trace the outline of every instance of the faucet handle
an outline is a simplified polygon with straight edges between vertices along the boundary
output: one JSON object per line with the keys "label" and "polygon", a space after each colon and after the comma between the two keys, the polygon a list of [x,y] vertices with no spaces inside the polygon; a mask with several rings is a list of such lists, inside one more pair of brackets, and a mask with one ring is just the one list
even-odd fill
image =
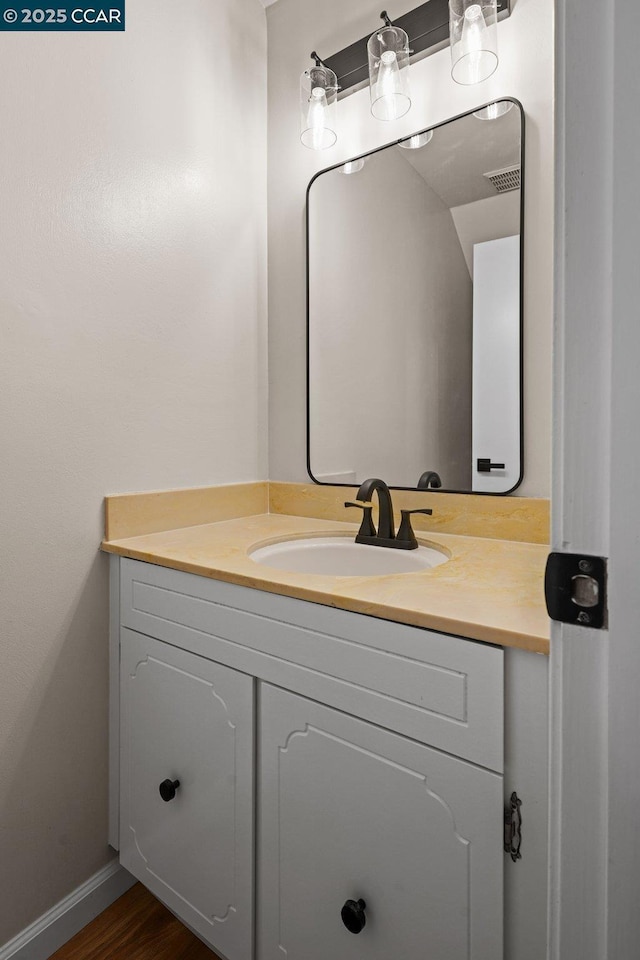
{"label": "faucet handle", "polygon": [[418,542],[413,531],[410,518],[414,514],[422,514],[431,516],[433,513],[432,509],[424,508],[423,509],[407,510],[401,510],[401,522],[397,537],[399,541],[410,544],[409,549],[416,549],[418,546]]}
{"label": "faucet handle", "polygon": [[355,507],[363,510],[363,519],[358,533],[358,537],[363,536],[372,537],[376,537],[376,530],[373,521],[372,515],[373,507],[373,503],[369,502],[360,501],[356,502],[345,502],[344,505],[347,508]]}

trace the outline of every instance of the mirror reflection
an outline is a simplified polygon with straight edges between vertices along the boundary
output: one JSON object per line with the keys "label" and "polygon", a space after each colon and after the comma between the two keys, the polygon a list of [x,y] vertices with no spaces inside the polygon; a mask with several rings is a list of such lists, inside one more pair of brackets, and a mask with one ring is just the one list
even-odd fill
{"label": "mirror reflection", "polygon": [[506,99],[366,156],[322,173],[313,180],[308,191],[308,451],[310,476],[319,483],[359,484],[368,477],[382,477],[391,486],[507,494],[521,480],[521,264],[522,120],[520,104]]}

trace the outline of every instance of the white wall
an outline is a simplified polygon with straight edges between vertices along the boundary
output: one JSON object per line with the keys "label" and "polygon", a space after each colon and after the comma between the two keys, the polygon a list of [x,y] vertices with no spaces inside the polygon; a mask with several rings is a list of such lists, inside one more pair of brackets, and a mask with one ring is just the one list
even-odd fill
{"label": "white wall", "polygon": [[[345,177],[340,168],[316,179],[310,193],[311,277],[311,465],[314,476],[353,471],[358,483],[371,476],[381,476],[394,485],[415,487],[423,471],[436,469],[448,489],[471,489],[472,285],[449,208],[405,158],[406,151],[394,147],[369,158],[362,171]],[[390,186],[394,189],[391,203],[383,203]]]}
{"label": "white wall", "polygon": [[[512,17],[499,24],[501,64],[493,77],[476,87],[457,86],[450,78],[450,55],[447,48],[412,66],[413,108],[402,120],[386,125],[371,118],[367,88],[345,98],[339,104],[340,134],[337,146],[320,154],[306,149],[299,143],[298,92],[299,74],[310,64],[309,53],[314,49],[325,57],[371,32],[379,21],[380,5],[372,0],[353,0],[347,5],[341,0],[279,0],[267,10],[269,33],[269,290],[270,476],[280,480],[305,480],[305,277],[304,206],[306,185],[316,171],[505,95],[521,99],[526,115],[525,312],[525,480],[518,493],[531,496],[550,495],[552,290],[553,272],[553,0],[514,0]],[[400,16],[416,6],[414,0],[405,0],[394,7],[393,16]]]}
{"label": "white wall", "polygon": [[452,208],[451,213],[459,238],[471,278],[473,278],[473,261],[475,244],[520,234],[520,191],[511,191],[506,193],[483,199]]}
{"label": "white wall", "polygon": [[266,479],[265,234],[266,190],[266,16],[258,0],[128,0],[126,34],[0,34],[2,142],[0,244],[0,448],[1,452],[0,699],[0,945],[107,863],[107,558],[97,552],[102,532],[102,498],[105,493]]}

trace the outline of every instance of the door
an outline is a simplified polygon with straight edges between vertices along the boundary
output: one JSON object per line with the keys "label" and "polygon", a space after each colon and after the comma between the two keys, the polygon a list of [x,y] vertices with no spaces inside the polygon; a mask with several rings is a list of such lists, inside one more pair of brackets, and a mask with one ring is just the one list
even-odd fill
{"label": "door", "polygon": [[638,506],[640,383],[638,368],[640,353],[638,234],[640,195],[637,162],[640,139],[637,39],[640,29],[640,4],[635,0],[570,0],[556,4],[557,26],[558,155],[556,205],[556,285],[553,534],[553,549],[609,557],[608,629],[599,631],[575,625],[554,624],[551,648],[551,919],[551,960],[635,960],[640,952],[640,834],[636,822],[640,792],[640,708],[639,577],[640,513]]}
{"label": "door", "polygon": [[253,681],[250,677],[145,636],[123,629],[121,646],[121,781],[120,858],[123,865],[215,949],[231,960],[251,960],[253,937]]}
{"label": "door", "polygon": [[521,334],[520,321],[521,285],[520,268],[521,242],[520,235],[474,244],[473,305],[472,449],[472,484],[474,492],[504,493],[514,488],[521,478],[521,401],[520,364]]}
{"label": "door", "polygon": [[503,799],[502,777],[326,707],[263,684],[260,689],[261,757],[260,761],[259,960],[379,960],[500,960],[502,954]]}

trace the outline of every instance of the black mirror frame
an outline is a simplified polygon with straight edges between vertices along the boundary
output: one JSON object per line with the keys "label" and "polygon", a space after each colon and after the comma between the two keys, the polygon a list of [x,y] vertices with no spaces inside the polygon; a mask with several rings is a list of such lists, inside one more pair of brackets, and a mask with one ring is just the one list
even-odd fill
{"label": "black mirror frame", "polygon": [[[311,437],[310,424],[311,410],[310,387],[310,231],[309,198],[311,188],[316,180],[324,174],[340,168],[347,162],[370,157],[415,135],[433,130],[469,116],[496,101],[492,100],[487,103],[412,134],[390,142],[364,154],[345,160],[319,171],[312,178],[307,186],[305,210],[306,266],[306,463],[308,476],[317,485],[350,488],[358,485],[357,481],[353,484],[334,484],[317,480],[311,469]],[[518,480],[509,490],[502,492],[478,492],[470,490],[432,489],[425,491],[431,494],[444,493],[466,495],[499,497],[511,495],[522,483],[524,476],[524,269],[525,247],[525,159],[526,155],[525,124],[525,112],[522,104],[518,99],[511,97],[499,97],[498,100],[511,102],[519,109],[521,125],[520,250],[520,408],[519,415],[520,437],[520,468]],[[394,486],[390,489],[416,491],[418,487]]]}

